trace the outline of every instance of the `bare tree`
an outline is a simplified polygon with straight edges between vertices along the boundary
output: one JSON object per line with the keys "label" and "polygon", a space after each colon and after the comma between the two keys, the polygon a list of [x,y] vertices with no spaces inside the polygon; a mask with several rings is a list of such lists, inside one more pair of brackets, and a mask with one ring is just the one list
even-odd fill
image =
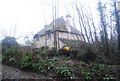
{"label": "bare tree", "polygon": [[[84,17],[83,19],[84,15],[82,11],[80,13],[80,9],[79,9],[77,4],[75,2],[75,4],[77,11],[79,19],[79,23],[81,31],[83,34],[83,30],[84,28],[85,34],[87,38],[87,41],[90,42],[87,31],[85,24]],[[85,40],[86,42],[86,40],[83,35],[84,42]],[[81,28],[83,27],[83,29]]]}
{"label": "bare tree", "polygon": [[118,36],[118,49],[120,53],[120,25],[118,13],[117,6],[116,2],[114,0],[114,8],[115,12],[116,24]]}
{"label": "bare tree", "polygon": [[98,8],[100,16],[101,25],[102,31],[102,35],[103,41],[102,41],[104,44],[105,49],[106,48],[105,54],[108,55],[109,55],[109,51],[110,53],[109,48],[108,40],[107,27],[106,29],[107,25],[105,17],[105,15],[101,1],[99,1],[98,4]]}
{"label": "bare tree", "polygon": [[53,14],[53,24],[54,22],[53,26],[53,30],[54,42],[54,46],[57,50],[57,45],[56,32],[56,27],[55,29],[56,24],[55,19],[56,21],[56,0],[52,0],[52,8],[53,12],[52,10]]}
{"label": "bare tree", "polygon": [[98,37],[96,32],[98,31],[96,31],[97,27],[96,29],[95,25],[91,11],[91,9],[88,3],[89,14],[90,20],[90,21],[94,30],[94,32],[95,42],[99,41],[98,40]]}

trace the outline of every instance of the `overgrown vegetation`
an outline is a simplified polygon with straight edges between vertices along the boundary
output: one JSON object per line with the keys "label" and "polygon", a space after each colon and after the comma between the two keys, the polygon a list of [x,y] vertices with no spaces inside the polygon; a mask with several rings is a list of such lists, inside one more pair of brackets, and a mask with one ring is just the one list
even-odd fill
{"label": "overgrown vegetation", "polygon": [[66,67],[56,67],[56,71],[57,77],[61,79],[61,78],[64,79],[64,78],[72,80],[76,78],[72,75],[72,72],[70,68]]}
{"label": "overgrown vegetation", "polygon": [[[74,56],[74,53],[77,53],[77,52],[73,52],[73,49],[72,51],[66,52],[61,49],[61,50],[57,52],[53,50],[46,48],[48,47],[44,47],[37,49],[35,49],[33,50],[29,48],[28,50],[30,51],[24,51],[23,48],[25,49],[26,47],[19,47],[15,48],[10,48],[3,52],[3,61],[2,59],[3,64],[4,64],[16,67],[16,68],[20,68],[21,70],[25,70],[32,71],[37,73],[41,73],[49,78],[59,79],[68,80],[73,80],[80,79],[92,81],[104,81],[112,79],[116,80],[119,79],[120,75],[118,74],[120,71],[120,67],[117,65],[109,65],[100,63],[96,57],[98,57],[90,54],[95,54],[89,49],[88,48],[89,52],[83,52],[84,55],[79,56],[80,54],[79,53],[82,53],[82,52],[78,52],[78,54],[76,54],[76,56]],[[65,55],[67,53],[69,54],[69,56]],[[49,54],[50,52],[50,56]],[[54,54],[51,54],[52,53]]]}

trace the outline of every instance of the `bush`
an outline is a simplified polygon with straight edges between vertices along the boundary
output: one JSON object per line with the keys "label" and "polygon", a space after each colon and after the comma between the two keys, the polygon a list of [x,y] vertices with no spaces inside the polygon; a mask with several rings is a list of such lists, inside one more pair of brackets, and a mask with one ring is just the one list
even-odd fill
{"label": "bush", "polygon": [[[79,67],[76,72],[76,73],[79,77],[80,74],[82,79],[83,77],[85,80],[86,81],[86,80],[90,81],[97,81],[98,79],[102,79],[104,76],[106,68],[107,69],[105,65],[103,64],[93,63],[95,62],[87,64],[83,62],[81,62]],[[95,80],[93,80],[93,79],[94,79]]]}
{"label": "bush", "polygon": [[70,50],[64,50],[63,48],[57,51],[57,55],[61,55],[70,56]]}
{"label": "bush", "polygon": [[6,64],[9,65],[7,64],[12,65],[19,65],[21,56],[20,53],[20,48],[18,47],[14,48],[10,48],[6,50],[2,53],[3,58],[2,59],[2,63]]}
{"label": "bush", "polygon": [[72,72],[69,68],[65,67],[56,67],[56,73],[58,78],[65,79],[71,79],[71,80],[76,78],[72,75]]}
{"label": "bush", "polygon": [[87,49],[83,57],[83,60],[86,62],[95,61],[96,59],[96,54],[91,51],[91,49]]}
{"label": "bush", "polygon": [[32,69],[31,65],[32,67],[32,53],[31,53],[28,55],[24,53],[22,54],[21,65],[21,69]]}
{"label": "bush", "polygon": [[33,65],[33,69],[36,71],[43,73],[48,73],[46,72],[50,70],[52,66],[51,62],[46,61],[48,60],[41,59],[40,58],[39,63],[34,63]]}
{"label": "bush", "polygon": [[49,48],[48,46],[44,46],[40,48],[40,54],[48,54]]}
{"label": "bush", "polygon": [[57,53],[56,47],[55,49],[54,47],[50,49],[49,52],[48,56],[56,56],[57,55],[56,51]]}
{"label": "bush", "polygon": [[74,58],[73,59],[75,58],[76,59],[79,51],[77,50],[72,50],[70,53],[70,58]]}

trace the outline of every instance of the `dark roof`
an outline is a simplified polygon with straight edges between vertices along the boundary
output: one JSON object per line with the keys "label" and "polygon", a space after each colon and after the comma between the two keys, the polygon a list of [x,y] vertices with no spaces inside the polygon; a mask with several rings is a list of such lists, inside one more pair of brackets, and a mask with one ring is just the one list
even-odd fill
{"label": "dark roof", "polygon": [[[46,26],[36,34],[40,35],[39,36],[43,35],[47,32],[46,31],[50,30],[52,33],[53,29],[54,21],[56,24],[55,28],[54,26],[55,30],[60,30],[65,32],[69,32],[68,31],[66,28],[66,23],[64,19],[62,18],[64,17],[61,17],[57,19],[50,23],[50,24]],[[72,27],[71,28],[71,33],[77,34],[81,34],[80,33],[76,28]]]}

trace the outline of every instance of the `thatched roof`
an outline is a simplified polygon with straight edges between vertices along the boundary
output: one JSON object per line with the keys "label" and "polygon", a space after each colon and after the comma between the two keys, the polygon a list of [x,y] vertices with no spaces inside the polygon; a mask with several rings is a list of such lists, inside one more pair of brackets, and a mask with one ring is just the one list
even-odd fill
{"label": "thatched roof", "polygon": [[[59,30],[64,32],[68,32],[68,30],[66,28],[66,23],[64,19],[63,18],[62,16],[61,18],[59,18],[55,20],[48,25],[46,26],[36,34],[40,35],[39,36],[43,35],[47,32],[45,31],[51,30],[49,31],[53,32],[53,27],[55,21],[56,25],[55,27],[54,27],[56,31]],[[78,34],[80,34],[80,32],[75,28],[71,26],[71,33]]]}

